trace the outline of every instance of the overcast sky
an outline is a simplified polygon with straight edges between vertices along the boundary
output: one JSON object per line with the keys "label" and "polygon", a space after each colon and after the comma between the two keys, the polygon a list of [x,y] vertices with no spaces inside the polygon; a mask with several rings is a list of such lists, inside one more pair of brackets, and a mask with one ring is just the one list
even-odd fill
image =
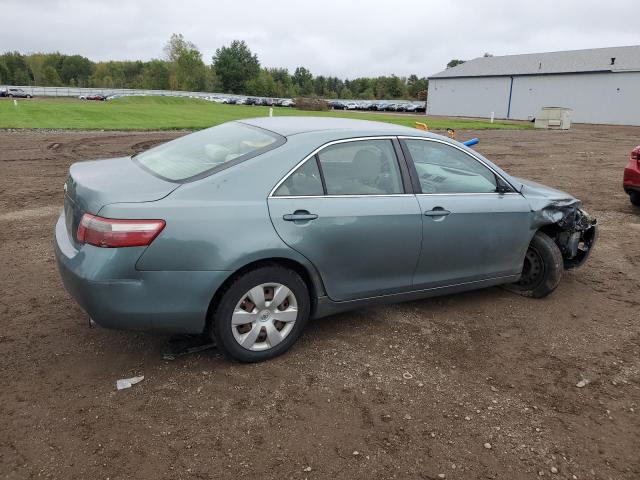
{"label": "overcast sky", "polygon": [[217,48],[236,39],[244,39],[266,67],[287,67],[292,71],[301,64],[314,73],[349,78],[387,74],[428,76],[442,70],[451,58],[471,59],[488,52],[498,55],[640,44],[640,0],[536,0],[532,1],[414,0],[324,0],[320,1],[290,0],[240,0],[219,2],[212,0],[0,0],[0,51],[79,53],[94,60],[161,58],[165,42],[174,31],[197,45],[207,64]]}

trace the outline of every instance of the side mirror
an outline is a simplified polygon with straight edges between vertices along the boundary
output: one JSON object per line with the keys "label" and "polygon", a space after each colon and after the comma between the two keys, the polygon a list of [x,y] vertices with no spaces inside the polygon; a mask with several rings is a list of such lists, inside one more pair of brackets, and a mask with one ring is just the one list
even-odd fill
{"label": "side mirror", "polygon": [[510,187],[503,182],[500,178],[496,178],[497,182],[497,187],[496,189],[497,193],[502,194],[508,193],[512,191]]}

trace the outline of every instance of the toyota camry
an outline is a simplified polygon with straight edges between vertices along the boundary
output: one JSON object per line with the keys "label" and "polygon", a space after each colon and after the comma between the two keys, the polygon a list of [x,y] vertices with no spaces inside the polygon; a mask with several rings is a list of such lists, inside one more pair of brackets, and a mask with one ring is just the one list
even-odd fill
{"label": "toyota camry", "polygon": [[583,265],[596,241],[596,222],[572,195],[512,176],[474,150],[450,138],[393,124],[333,118],[276,117],[234,121],[203,130],[129,157],[80,162],[72,165],[64,189],[64,209],[55,228],[55,255],[64,286],[94,322],[105,327],[209,335],[230,358],[247,362],[266,360],[286,351],[297,341],[309,319],[379,303],[404,301],[500,285],[512,292],[531,297],[545,297],[558,286],[563,270]]}

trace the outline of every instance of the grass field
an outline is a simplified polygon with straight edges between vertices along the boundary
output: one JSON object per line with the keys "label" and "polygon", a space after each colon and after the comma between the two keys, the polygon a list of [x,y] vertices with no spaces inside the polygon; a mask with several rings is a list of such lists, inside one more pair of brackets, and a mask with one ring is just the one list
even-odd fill
{"label": "grass field", "polygon": [[[268,115],[268,107],[218,104],[197,99],[168,97],[125,97],[105,102],[87,101],[65,98],[20,99],[16,107],[11,99],[0,99],[0,128],[42,128],[96,130],[146,130],[201,129],[232,120],[264,116]],[[454,129],[522,129],[531,128],[531,124],[524,122],[514,122],[498,121],[492,124],[485,120],[449,118],[430,118],[423,115],[389,114],[370,112],[346,112],[342,111],[320,112],[309,112],[286,108],[274,107],[274,116],[294,115],[299,116],[305,115],[340,117],[382,121],[412,127],[416,121],[426,123],[431,130]]]}

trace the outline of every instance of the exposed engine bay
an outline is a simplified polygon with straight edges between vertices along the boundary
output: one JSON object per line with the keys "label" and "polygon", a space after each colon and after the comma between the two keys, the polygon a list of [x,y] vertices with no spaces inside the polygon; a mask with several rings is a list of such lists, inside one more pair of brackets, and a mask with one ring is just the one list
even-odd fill
{"label": "exposed engine bay", "polygon": [[597,239],[597,220],[581,208],[582,204],[579,200],[564,192],[527,180],[517,179],[521,184],[521,191],[530,202],[532,209],[532,228],[543,232],[551,237],[559,247],[563,257],[565,269],[580,267],[586,260]]}
{"label": "exposed engine bay", "polygon": [[565,269],[575,268],[581,266],[586,260],[592,247],[594,246],[597,236],[597,223],[596,219],[580,208],[566,209],[564,216],[554,225],[555,235],[552,237],[560,249],[564,260],[564,265]]}

